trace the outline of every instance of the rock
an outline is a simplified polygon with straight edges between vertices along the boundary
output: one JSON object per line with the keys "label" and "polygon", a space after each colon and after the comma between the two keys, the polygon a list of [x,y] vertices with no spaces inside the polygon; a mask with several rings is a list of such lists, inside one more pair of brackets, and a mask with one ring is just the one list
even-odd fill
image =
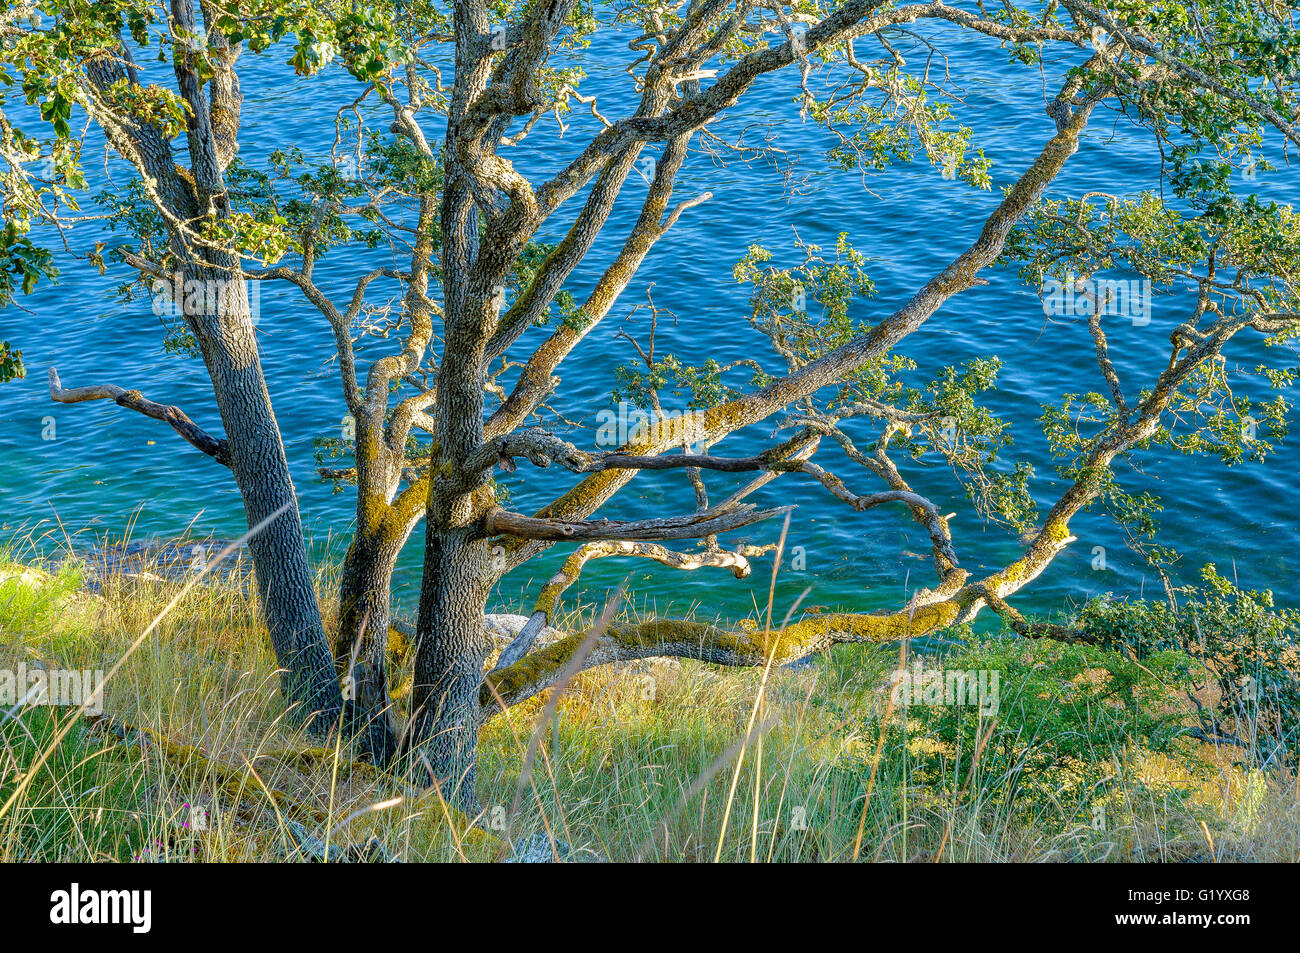
{"label": "rock", "polygon": [[[484,626],[489,642],[489,650],[485,671],[489,671],[496,666],[503,653],[516,638],[529,620],[526,616],[510,614],[490,613],[484,616]],[[535,637],[528,649],[529,654],[567,636],[567,634],[553,627],[547,626]]]}
{"label": "rock", "polygon": [[817,652],[801,657],[781,666],[785,670],[797,671],[814,667],[820,664],[821,660],[821,653]]}
{"label": "rock", "polygon": [[364,844],[348,846],[329,844],[328,851],[324,841],[312,834],[301,824],[290,819],[285,826],[297,851],[289,856],[298,856],[309,862],[358,863],[392,863],[401,861],[392,856],[377,838],[371,837]]}
{"label": "rock", "polygon": [[[488,613],[485,617],[485,628],[494,649],[502,650],[514,640],[528,621],[528,617],[514,614]],[[547,625],[541,632],[534,643],[532,651],[566,637],[568,633]]]}
{"label": "rock", "polygon": [[564,841],[556,839],[552,846],[552,841],[545,831],[539,831],[520,841],[515,842],[512,854],[503,863],[549,863],[560,862],[583,862],[606,863],[607,859],[593,851],[573,848]]}
{"label": "rock", "polygon": [[39,568],[14,565],[0,567],[0,587],[12,581],[19,587],[38,588],[50,581],[51,573]]}
{"label": "rock", "polygon": [[[485,671],[492,670],[503,650],[514,641],[528,620],[526,616],[502,613],[489,613],[484,616],[484,627],[489,643]],[[390,623],[390,628],[398,633],[407,642],[395,654],[404,655],[409,645],[414,643],[416,635],[414,624],[395,618]],[[548,625],[541,631],[529,651],[532,652],[565,637],[569,634]],[[392,641],[390,636],[390,653],[392,650]]]}

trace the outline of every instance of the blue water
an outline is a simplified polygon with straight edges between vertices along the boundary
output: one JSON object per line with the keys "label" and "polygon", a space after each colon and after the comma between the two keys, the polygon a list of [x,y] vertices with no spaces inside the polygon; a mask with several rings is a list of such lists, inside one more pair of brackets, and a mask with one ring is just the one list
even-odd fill
{"label": "blue water", "polygon": [[[947,37],[953,75],[964,77],[965,105],[957,111],[993,163],[993,191],[975,191],[924,163],[869,176],[830,170],[821,159],[831,139],[798,116],[795,72],[766,77],[716,131],[722,135],[765,123],[803,182],[793,195],[771,167],[692,156],[678,181],[679,199],[710,190],[715,198],[688,212],[654,250],[616,309],[563,366],[558,410],[593,427],[597,410],[608,405],[615,367],[637,357],[615,334],[652,282],[655,303],[677,314],[676,327],[661,327],[660,352],[673,350],[687,363],[755,356],[775,372],[781,366],[745,320],[747,291],[733,280],[730,267],[756,242],[793,264],[795,235],[828,248],[842,230],[871,261],[876,297],[854,304],[854,315],[872,321],[888,314],[969,244],[1007,183],[1026,167],[1053,129],[1042,108],[1063,63],[1050,63],[1045,82],[1034,70],[1008,67],[996,46]],[[165,426],[104,402],[67,406],[49,402],[45,369],[57,366],[67,387],[108,380],[178,405],[211,429],[220,425],[201,362],[162,353],[159,323],[145,300],[124,307],[114,295],[125,269],[110,265],[109,280],[64,254],[61,279],[0,313],[0,336],[23,350],[30,375],[0,391],[0,519],[7,535],[32,528],[92,536],[174,537],[186,532],[236,537],[244,528],[239,496],[227,472],[184,444]],[[1046,322],[1039,299],[1009,271],[990,271],[987,284],[947,304],[901,348],[920,362],[919,380],[972,356],[994,354],[1005,361],[998,390],[986,398],[991,409],[1016,424],[1014,457],[1034,464],[1039,501],[1054,500],[1051,461],[1035,418],[1066,391],[1104,390],[1084,318]],[[1245,587],[1272,589],[1282,604],[1297,605],[1293,488],[1300,451],[1285,444],[1268,464],[1225,469],[1215,461],[1143,456],[1141,473],[1119,472],[1128,489],[1151,489],[1167,500],[1160,540],[1185,554],[1175,576],[1187,582],[1209,560]],[[786,547],[802,547],[806,570],[785,569],[777,585],[777,614],[808,588],[805,605],[868,610],[898,607],[911,590],[934,581],[926,539],[900,508],[854,513],[804,477],[784,477],[754,496],[762,504],[797,503]],[[293,289],[264,283],[261,292],[263,360],[316,557],[338,559],[351,530],[353,494],[333,492],[315,476],[312,440],[337,434],[344,413],[325,320]],[[355,83],[343,74],[307,80],[293,76],[284,50],[241,60],[245,102],[241,157],[255,166],[273,149],[295,144],[317,161],[328,161],[334,110],[355,97]],[[767,600],[770,558],[745,582],[721,570],[684,573],[633,560],[593,563],[567,599],[597,600],[626,577],[638,602],[666,613],[696,607],[704,616],[742,617]],[[1126,548],[1122,532],[1098,511],[1073,521],[1077,541],[1017,602],[1025,609],[1050,613],[1097,592],[1154,595],[1160,587]],[[1098,114],[1052,194],[1132,193],[1159,186],[1152,142],[1111,114]],[[913,486],[959,516],[952,525],[962,564],[973,570],[1002,566],[1019,551],[1014,533],[979,522],[942,464],[903,467]],[[1132,392],[1164,366],[1170,329],[1186,317],[1192,301],[1172,295],[1157,298],[1149,326],[1112,325],[1112,357]],[[606,31],[581,58],[606,116],[625,115],[636,101],[623,68],[628,34]],[[600,514],[611,518],[689,512],[695,501],[682,473],[642,474]],[[536,182],[570,161],[597,126],[580,108],[559,141],[541,129],[509,156]],[[643,187],[634,175],[596,253],[580,269],[569,286],[580,297],[609,261],[638,210]],[[531,513],[578,479],[556,468],[542,472],[522,462],[518,474],[504,477],[515,509]],[[341,302],[358,274],[385,260],[385,252],[333,251],[318,269],[318,281]],[[506,577],[494,598],[499,606],[528,603],[568,549],[558,547]],[[395,582],[398,604],[410,609],[418,598],[422,527],[403,554]],[[1300,200],[1300,182],[1284,168],[1261,175],[1251,189],[1286,203]],[[880,488],[828,443],[817,457],[861,493]],[[764,447],[769,429],[754,427],[721,445],[720,452],[738,455]],[[1230,365],[1252,368],[1264,355],[1259,342],[1241,335],[1230,350]],[[106,185],[101,140],[90,138],[85,161],[93,191]],[[580,195],[538,237],[556,241],[580,206]],[[75,245],[87,248],[99,234],[92,223],[73,231]],[[512,354],[519,360],[549,331],[531,331]],[[738,481],[706,476],[715,501]],[[746,531],[754,541],[776,539],[778,524]],[[393,342],[377,342],[363,350],[363,361],[382,355]],[[1093,569],[1096,546],[1106,548],[1106,570]],[[593,448],[594,430],[568,435]],[[120,162],[111,165],[119,185],[126,177]],[[850,425],[864,443],[869,431]]]}

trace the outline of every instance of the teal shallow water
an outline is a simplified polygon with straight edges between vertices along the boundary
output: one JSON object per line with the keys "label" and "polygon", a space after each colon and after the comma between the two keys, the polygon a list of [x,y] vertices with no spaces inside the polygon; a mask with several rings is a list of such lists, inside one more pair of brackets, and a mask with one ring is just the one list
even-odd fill
{"label": "teal shallow water", "polygon": [[[960,42],[951,45],[953,72],[967,76],[964,119],[993,163],[994,191],[976,192],[925,164],[891,170],[863,184],[859,174],[830,171],[821,160],[829,138],[797,117],[794,73],[767,78],[719,133],[765,122],[807,181],[793,196],[773,169],[693,157],[678,181],[681,198],[711,190],[715,198],[688,213],[656,248],[614,312],[564,365],[558,409],[593,426],[597,409],[608,406],[614,368],[636,356],[615,334],[652,282],[656,304],[675,313],[678,324],[659,342],[688,362],[755,357],[776,368],[764,341],[744,322],[747,294],[730,273],[750,243],[762,243],[790,262],[795,235],[828,247],[842,230],[869,257],[877,296],[854,307],[867,321],[889,313],[972,240],[1004,185],[1025,168],[1050,132],[1042,81],[1029,71],[1010,72],[997,48]],[[162,354],[158,322],[145,301],[124,308],[107,282],[85,264],[63,259],[61,281],[0,313],[0,337],[23,349],[30,376],[4,386],[0,403],[0,519],[9,531],[58,518],[70,533],[173,537],[187,530],[229,538],[242,532],[242,507],[226,472],[182,443],[164,426],[109,404],[53,405],[44,389],[46,368],[56,365],[68,386],[109,380],[181,406],[201,423],[216,427],[216,413],[200,363]],[[1084,319],[1047,323],[1038,298],[1009,272],[989,272],[989,282],[945,306],[902,347],[927,372],[985,353],[1004,359],[999,389],[987,403],[1018,426],[1014,455],[1035,465],[1039,500],[1052,500],[1051,461],[1035,419],[1065,391],[1102,389]],[[1250,588],[1272,588],[1282,604],[1300,605],[1296,571],[1295,485],[1300,449],[1283,446],[1269,464],[1226,469],[1213,461],[1145,457],[1142,473],[1121,476],[1166,498],[1161,541],[1184,553],[1178,577],[1189,581],[1206,561]],[[804,571],[786,570],[778,584],[778,613],[807,588],[806,605],[861,609],[893,608],[932,577],[923,536],[900,510],[851,511],[805,479],[784,477],[755,497],[762,504],[797,502],[787,546],[801,548]],[[335,494],[315,476],[312,440],[337,434],[343,411],[325,323],[293,288],[261,288],[264,363],[298,486],[304,519],[319,558],[338,558],[350,531],[352,493]],[[327,162],[336,105],[353,98],[350,78],[304,81],[276,63],[277,58],[245,58],[243,157],[253,163],[276,147],[294,145]],[[595,599],[627,577],[635,595],[665,613],[696,604],[704,615],[744,616],[766,600],[769,561],[743,583],[720,571],[681,572],[612,558],[590,565],[574,598]],[[1079,539],[1017,602],[1032,611],[1054,611],[1097,591],[1136,596],[1154,589],[1113,523],[1092,512],[1072,524]],[[1157,187],[1156,153],[1133,129],[1106,114],[1097,118],[1052,194],[1102,190],[1127,194]],[[904,473],[947,511],[959,511],[953,533],[965,566],[1000,566],[1019,549],[1014,535],[974,519],[959,488],[941,466],[913,467]],[[1135,382],[1153,376],[1190,301],[1158,296],[1149,326],[1116,325],[1109,336],[1120,375]],[[690,510],[694,497],[680,472],[641,475],[600,514],[616,518]],[[605,33],[586,54],[590,83],[607,114],[623,114],[632,104],[629,85],[615,57],[626,52],[626,36]],[[529,139],[513,155],[519,168],[538,178],[569,161],[594,123],[575,114],[566,137]],[[509,484],[514,508],[531,512],[577,479],[555,468],[541,473],[524,463]],[[559,547],[505,579],[496,600],[512,606],[533,596],[566,551]],[[341,297],[378,253],[351,251],[329,256],[319,271],[326,289]],[[1261,175],[1252,188],[1283,202],[1300,201],[1300,180],[1286,168]],[[395,577],[399,603],[413,605],[420,576],[419,530]],[[640,201],[635,177],[606,232],[619,237],[633,219]],[[826,450],[818,457],[860,491],[874,488],[866,475]],[[618,246],[615,240],[584,264],[572,287],[588,288]],[[723,453],[745,454],[761,447],[769,431],[757,426],[722,445]],[[1230,355],[1230,364],[1251,368],[1263,355],[1259,342],[1239,339]],[[555,240],[564,228],[562,214],[541,238]],[[766,525],[750,535],[774,540],[780,526]],[[1093,569],[1098,545],[1106,550],[1106,569]],[[715,499],[732,483],[712,477]],[[593,432],[570,435],[590,448]]]}

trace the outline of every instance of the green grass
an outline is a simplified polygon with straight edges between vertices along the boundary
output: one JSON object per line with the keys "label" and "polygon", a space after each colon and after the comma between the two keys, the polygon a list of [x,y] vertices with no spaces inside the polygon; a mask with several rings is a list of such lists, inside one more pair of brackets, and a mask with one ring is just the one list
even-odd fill
{"label": "green grass", "polygon": [[[57,709],[31,708],[0,726],[0,804],[8,800],[26,771],[36,774],[25,793],[22,807],[0,829],[0,854],[5,860],[46,861],[125,859],[141,852],[143,832],[132,820],[132,807],[143,789],[144,775],[138,764],[91,735],[83,721]],[[52,755],[41,768],[33,768],[40,755],[71,720],[70,729],[60,743],[52,746]]]}
{"label": "green grass", "polygon": [[[1116,653],[952,632],[928,664],[1001,671],[1002,705],[995,721],[970,708],[894,707],[888,677],[900,665],[899,646],[841,646],[805,669],[761,672],[658,659],[598,670],[577,677],[544,724],[545,699],[536,699],[490,721],[483,730],[477,791],[484,813],[474,820],[447,808],[434,792],[409,791],[399,780],[353,766],[342,751],[315,751],[284,724],[273,660],[250,596],[234,589],[196,587],[141,640],[177,590],[173,584],[116,579],[92,597],[75,566],[21,576],[1,560],[0,669],[29,662],[108,669],[127,656],[104,693],[107,714],[151,733],[151,740],[121,737],[66,710],[33,707],[0,719],[0,860],[239,861],[297,858],[290,821],[344,848],[374,838],[405,860],[491,860],[538,831],[612,860],[779,861],[1295,860],[1300,857],[1300,810],[1294,763],[1275,762],[1264,771],[1233,749],[1193,741],[1182,729],[1190,716],[1177,688],[1190,669],[1177,654],[1131,664]],[[580,606],[560,628],[588,623],[600,607]],[[524,774],[524,754],[536,733],[538,756]]]}

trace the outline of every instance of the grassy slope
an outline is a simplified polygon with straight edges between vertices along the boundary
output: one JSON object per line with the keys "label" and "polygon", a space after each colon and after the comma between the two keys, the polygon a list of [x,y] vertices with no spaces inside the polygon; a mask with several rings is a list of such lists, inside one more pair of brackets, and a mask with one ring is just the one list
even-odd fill
{"label": "grassy slope", "polygon": [[[1110,692],[1088,693],[1087,683],[1109,684],[1104,665],[1048,644],[958,643],[945,663],[953,667],[1003,666],[1002,710],[988,727],[972,713],[898,710],[889,705],[888,678],[899,662],[898,646],[844,647],[803,670],[762,673],[659,660],[584,674],[566,692],[552,721],[539,725],[540,699],[493,720],[484,731],[478,791],[485,812],[477,825],[445,808],[436,793],[416,794],[335,752],[313,752],[282,725],[273,662],[248,596],[236,591],[198,588],[132,653],[105,691],[108,714],[153,733],[154,741],[127,740],[66,710],[35,707],[0,720],[0,859],[235,860],[296,857],[291,821],[333,844],[356,845],[372,837],[404,860],[484,860],[503,854],[503,840],[543,831],[612,859],[930,860],[1045,860],[1297,859],[1300,855],[1300,794],[1294,773],[1247,771],[1222,752],[1177,736],[1178,711],[1155,695],[1142,704],[1169,710],[1149,718]],[[94,598],[81,590],[77,569],[20,577],[0,572],[0,670],[24,661],[110,669],[176,594],[174,585],[121,581]],[[535,732],[538,755],[524,779],[519,774]]]}

